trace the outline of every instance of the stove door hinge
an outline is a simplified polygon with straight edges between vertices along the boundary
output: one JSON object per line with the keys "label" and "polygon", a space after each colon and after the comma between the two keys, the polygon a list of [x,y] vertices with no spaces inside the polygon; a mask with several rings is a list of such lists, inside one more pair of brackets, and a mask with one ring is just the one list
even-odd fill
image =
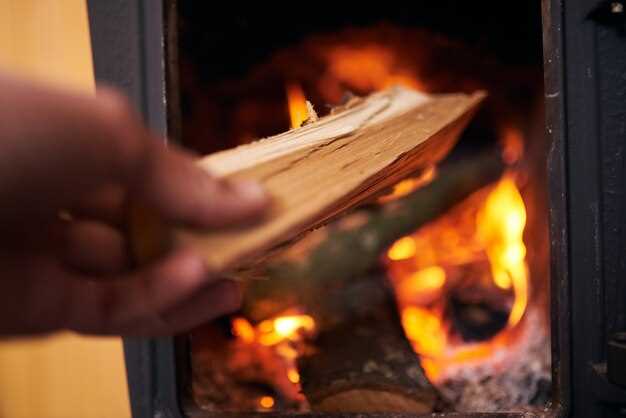
{"label": "stove door hinge", "polygon": [[596,398],[602,402],[626,405],[626,332],[619,332],[612,335],[607,344],[607,359],[606,363],[598,363],[592,365],[592,385]]}

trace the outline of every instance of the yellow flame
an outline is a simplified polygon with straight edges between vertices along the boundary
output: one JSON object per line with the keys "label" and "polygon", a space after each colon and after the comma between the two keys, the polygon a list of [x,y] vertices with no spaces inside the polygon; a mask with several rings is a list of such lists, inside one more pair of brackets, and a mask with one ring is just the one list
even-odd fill
{"label": "yellow flame", "polygon": [[402,324],[408,339],[412,342],[415,351],[422,355],[436,357],[442,353],[446,344],[447,338],[439,316],[427,309],[413,306],[409,306],[403,310],[401,316]]}
{"label": "yellow flame", "polygon": [[275,403],[275,401],[273,397],[269,396],[264,396],[259,399],[259,405],[263,408],[268,409],[273,407]]}
{"label": "yellow flame", "polygon": [[[254,327],[244,318],[234,318],[231,322],[233,334],[248,343],[257,342],[263,345],[270,346],[274,346],[286,341],[297,341],[301,339],[303,333],[312,333],[315,329],[315,321],[311,316],[305,315],[286,315],[263,321]],[[293,353],[289,352],[290,348],[287,346],[280,348],[285,357],[290,357]]]}
{"label": "yellow flame", "polygon": [[411,301],[412,295],[420,294],[427,291],[439,289],[444,285],[446,278],[446,274],[444,269],[438,266],[433,266],[418,270],[399,283],[397,293]]}
{"label": "yellow flame", "polygon": [[291,128],[297,128],[301,126],[304,121],[308,118],[308,112],[304,93],[300,85],[296,83],[289,83],[287,86],[287,95],[288,107],[291,123]]}
{"label": "yellow flame", "polygon": [[[300,376],[295,367],[295,361],[299,354],[295,343],[302,340],[304,336],[311,335],[315,332],[316,325],[314,320],[310,315],[284,315],[271,319],[266,320],[254,326],[244,318],[239,317],[231,319],[231,328],[234,336],[238,337],[242,341],[250,344],[254,343],[271,347],[277,355],[281,356],[285,361],[287,366],[286,373],[286,377],[291,383],[296,384],[300,382]],[[259,399],[260,406],[269,410],[274,404],[273,398],[267,396]]]}
{"label": "yellow flame", "polygon": [[[490,357],[497,350],[515,341],[517,327],[527,308],[529,291],[528,270],[523,234],[526,223],[526,207],[512,176],[507,174],[486,194],[475,194],[476,199],[466,203],[476,206],[467,206],[432,225],[430,230],[421,229],[412,235],[398,240],[387,252],[389,274],[398,298],[403,328],[415,351],[420,354],[421,362],[426,374],[431,381],[437,382],[449,367],[459,363],[480,361]],[[442,292],[447,279],[444,266],[448,266],[453,274],[466,263],[481,260],[485,253],[487,255],[491,278],[495,285],[503,289],[510,289],[514,297],[506,328],[488,341],[472,344],[462,344],[449,336],[450,322],[444,322],[443,314],[445,307],[438,292]],[[481,280],[481,270],[477,271],[476,280]],[[454,279],[451,275],[451,286],[454,286]]]}
{"label": "yellow flame", "polygon": [[285,338],[289,338],[295,334],[300,328],[307,331],[312,331],[314,328],[314,322],[313,318],[307,315],[295,315],[293,316],[288,316],[276,318],[274,321],[274,328],[276,333],[281,336]]}
{"label": "yellow flame", "polygon": [[522,318],[528,302],[528,270],[525,260],[526,248],[523,242],[523,233],[526,221],[526,209],[522,198],[511,176],[505,176],[489,195],[483,207],[477,214],[477,235],[479,240],[485,247],[490,263],[494,283],[505,290],[512,287],[515,299],[508,321],[509,326],[514,326]]}
{"label": "yellow flame", "polygon": [[407,259],[411,258],[415,255],[416,249],[415,241],[411,236],[407,236],[400,239],[396,241],[388,251],[387,254],[388,258],[395,261]]}

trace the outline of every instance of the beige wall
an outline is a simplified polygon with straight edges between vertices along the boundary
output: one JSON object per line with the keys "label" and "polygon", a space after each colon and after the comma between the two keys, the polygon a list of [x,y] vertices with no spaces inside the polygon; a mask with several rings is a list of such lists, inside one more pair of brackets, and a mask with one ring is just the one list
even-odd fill
{"label": "beige wall", "polygon": [[[73,418],[130,417],[121,342],[118,338],[87,338],[67,333],[44,338],[0,342],[0,418]],[[0,68],[54,83],[93,92],[94,85],[85,0],[0,0]]]}

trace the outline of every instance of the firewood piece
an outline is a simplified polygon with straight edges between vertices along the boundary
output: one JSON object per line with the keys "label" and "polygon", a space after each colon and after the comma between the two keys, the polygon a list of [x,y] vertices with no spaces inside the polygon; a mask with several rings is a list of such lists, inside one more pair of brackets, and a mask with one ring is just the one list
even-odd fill
{"label": "firewood piece", "polygon": [[[467,197],[473,192],[497,180],[502,172],[503,166],[498,155],[493,152],[464,160],[447,164],[438,171],[438,175],[432,182],[409,195],[396,201],[357,212],[364,220],[360,226],[350,229],[329,226],[324,237],[304,255],[295,260],[279,255],[269,258],[246,274],[259,278],[247,281],[243,311],[248,318],[258,321],[277,314],[294,305],[304,306],[308,309],[324,313],[322,309],[318,309],[320,300],[327,300],[327,287],[346,288],[347,283],[359,279],[379,264],[381,255],[393,242],[439,216]],[[349,303],[337,303],[324,310],[333,312],[330,316],[341,317],[341,312],[331,310],[335,305],[342,311]]]}
{"label": "firewood piece", "polygon": [[240,228],[215,231],[203,231],[184,229],[170,230],[157,225],[147,226],[145,220],[138,220],[145,225],[134,229],[135,251],[139,260],[147,260],[156,254],[149,254],[163,248],[149,243],[159,242],[165,245],[178,241],[192,246],[204,254],[208,267],[214,271],[224,271],[249,262],[251,258],[322,223],[400,180],[408,174],[438,162],[449,152],[485,95],[482,91],[470,95],[462,94],[428,95],[396,87],[351,102],[332,114],[300,128],[291,130],[283,134],[208,156],[198,162],[201,167],[220,177],[233,180],[257,180],[266,188],[275,203],[263,223]]}
{"label": "firewood piece", "polygon": [[331,328],[322,330],[314,342],[314,349],[311,354],[300,357],[298,361],[302,389],[313,411],[334,412],[409,412],[418,414],[432,412],[438,394],[426,378],[417,357],[404,335],[390,289],[386,285],[384,276],[379,275],[366,278],[384,298],[379,304],[369,305],[367,310],[348,321]]}

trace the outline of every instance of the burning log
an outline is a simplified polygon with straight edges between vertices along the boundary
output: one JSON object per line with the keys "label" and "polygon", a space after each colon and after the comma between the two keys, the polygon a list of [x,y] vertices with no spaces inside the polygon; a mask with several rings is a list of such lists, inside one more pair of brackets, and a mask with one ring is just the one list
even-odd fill
{"label": "burning log", "polygon": [[391,291],[380,274],[361,279],[361,284],[367,284],[381,298],[380,303],[364,305],[360,313],[348,321],[323,330],[315,340],[315,351],[298,359],[302,389],[313,411],[336,412],[409,412],[418,414],[432,412],[437,396],[435,389],[427,380],[416,356],[403,332]]}
{"label": "burning log", "polygon": [[[338,322],[351,315],[350,306],[354,300],[365,305],[377,294],[370,292],[355,293],[350,284],[359,280],[379,265],[381,255],[393,242],[442,214],[477,190],[497,180],[503,169],[500,159],[495,153],[449,164],[442,168],[432,182],[407,196],[382,206],[375,206],[349,216],[342,222],[325,228],[323,232],[315,231],[309,241],[304,255],[291,256],[289,252],[271,257],[244,274],[258,278],[254,280],[247,280],[243,311],[248,318],[258,321],[277,314],[292,306],[302,306],[323,322]],[[331,297],[332,289],[344,290],[343,296]],[[357,223],[357,227],[345,227],[350,223]]]}
{"label": "burning log", "polygon": [[209,268],[215,271],[225,271],[246,263],[269,249],[329,220],[329,219],[399,181],[408,174],[435,164],[447,154],[485,96],[481,91],[470,95],[463,94],[427,95],[398,87],[373,94],[363,99],[354,99],[328,116],[283,134],[206,157],[198,163],[208,171],[223,178],[257,180],[263,184],[274,200],[273,208],[263,223],[235,230],[211,231],[169,230],[157,221],[153,221],[144,213],[137,212],[132,227],[135,254],[139,260],[148,260],[173,242],[181,242],[196,248],[204,254]]}

